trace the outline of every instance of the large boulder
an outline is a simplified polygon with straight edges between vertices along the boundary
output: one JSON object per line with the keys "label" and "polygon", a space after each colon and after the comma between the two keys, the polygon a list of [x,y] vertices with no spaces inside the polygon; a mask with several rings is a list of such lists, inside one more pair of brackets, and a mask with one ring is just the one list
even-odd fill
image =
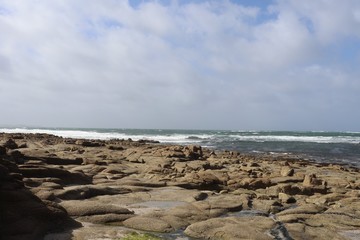
{"label": "large boulder", "polygon": [[6,165],[14,166],[5,160],[0,159],[0,217],[0,233],[1,239],[21,240],[24,239],[34,240],[41,239],[48,231],[58,231],[65,228],[80,226],[80,224],[71,219],[64,208],[54,202],[42,201],[23,186],[24,184],[18,179],[11,176],[11,169],[7,168]]}

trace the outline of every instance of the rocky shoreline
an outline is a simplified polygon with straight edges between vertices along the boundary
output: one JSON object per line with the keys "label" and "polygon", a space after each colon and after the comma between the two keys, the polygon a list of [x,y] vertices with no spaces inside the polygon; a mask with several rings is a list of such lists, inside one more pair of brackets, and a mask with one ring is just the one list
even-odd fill
{"label": "rocky shoreline", "polygon": [[196,146],[185,146],[163,145],[152,141],[112,140],[106,141],[63,138],[45,134],[14,134],[0,133],[0,239],[10,240],[31,239],[120,239],[126,234],[132,231],[156,232],[165,238],[176,239],[175,235],[180,233],[178,239],[339,239],[360,239],[360,173],[358,168],[334,164],[320,164],[297,159],[286,156],[253,156],[227,151],[214,151]]}

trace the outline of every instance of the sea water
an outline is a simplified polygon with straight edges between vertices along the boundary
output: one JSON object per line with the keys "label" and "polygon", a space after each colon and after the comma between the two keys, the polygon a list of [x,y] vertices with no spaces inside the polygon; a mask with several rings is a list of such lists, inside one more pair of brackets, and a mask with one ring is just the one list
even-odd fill
{"label": "sea water", "polygon": [[158,129],[86,129],[64,128],[0,128],[0,132],[15,133],[44,133],[71,138],[100,139],[104,140],[111,139],[127,139],[138,140],[142,139],[151,140],[155,140],[165,144],[180,144],[185,145],[194,144],[199,145],[217,150],[227,150],[238,151],[242,153],[255,154],[288,154],[295,155],[301,158],[322,162],[328,162],[341,163],[360,167],[360,132],[339,132],[295,131],[239,131],[217,130],[180,130]]}

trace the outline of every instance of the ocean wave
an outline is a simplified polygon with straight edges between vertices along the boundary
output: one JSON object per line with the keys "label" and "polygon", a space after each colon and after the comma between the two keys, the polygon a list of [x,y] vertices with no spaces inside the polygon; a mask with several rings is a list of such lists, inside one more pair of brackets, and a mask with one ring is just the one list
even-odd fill
{"label": "ocean wave", "polygon": [[141,140],[141,139],[158,141],[162,143],[185,144],[209,144],[211,145],[226,142],[254,142],[258,143],[275,142],[294,142],[317,143],[341,143],[360,144],[360,134],[348,134],[348,135],[341,133],[328,135],[324,134],[314,135],[308,135],[304,132],[257,132],[253,131],[241,132],[228,131],[218,132],[202,132],[204,131],[195,132],[170,130],[163,130],[117,129],[60,129],[26,128],[1,128],[0,132],[15,133],[42,133],[51,134],[67,138],[99,139],[103,140],[116,139],[126,139],[130,138],[134,140]]}
{"label": "ocean wave", "polygon": [[114,131],[113,129],[106,132],[103,130],[99,131],[93,130],[79,130],[57,129],[46,129],[12,128],[1,128],[0,132],[13,133],[33,133],[31,134],[39,133],[50,134],[66,138],[94,139],[106,140],[113,139],[122,139],[143,140],[153,140],[158,141],[162,143],[185,144],[198,143],[206,139],[211,137],[211,135],[199,135],[177,134],[159,134],[162,132],[156,130],[157,134],[133,134],[131,133]]}
{"label": "ocean wave", "polygon": [[264,142],[297,142],[320,143],[349,143],[358,144],[360,141],[360,137],[358,136],[295,136],[273,135],[260,135],[252,136],[246,135],[248,136],[240,135],[230,135],[229,137],[235,140],[241,141]]}

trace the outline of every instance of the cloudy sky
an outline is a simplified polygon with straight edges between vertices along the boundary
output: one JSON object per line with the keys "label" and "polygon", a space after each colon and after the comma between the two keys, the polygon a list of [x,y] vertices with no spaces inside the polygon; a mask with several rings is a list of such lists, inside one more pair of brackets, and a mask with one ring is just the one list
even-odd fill
{"label": "cloudy sky", "polygon": [[82,127],[221,129],[256,130],[329,130],[360,131],[360,0],[223,0],[153,0],[0,0],[0,80],[1,126]]}

